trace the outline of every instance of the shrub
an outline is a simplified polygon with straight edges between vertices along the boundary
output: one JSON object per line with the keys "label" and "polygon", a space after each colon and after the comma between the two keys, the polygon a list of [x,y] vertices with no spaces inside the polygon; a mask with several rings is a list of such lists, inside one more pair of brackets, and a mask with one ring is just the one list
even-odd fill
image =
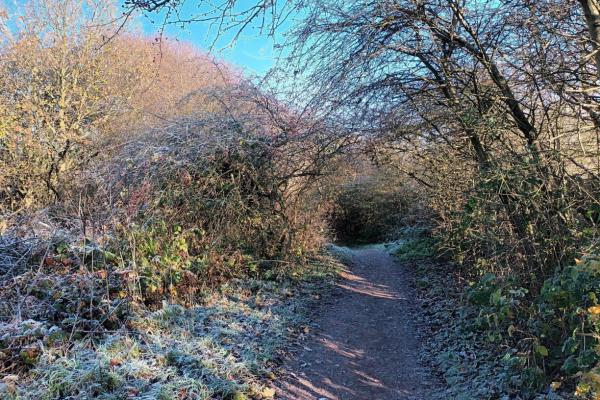
{"label": "shrub", "polygon": [[395,254],[401,261],[430,259],[436,256],[436,244],[435,239],[429,237],[408,237],[403,240]]}
{"label": "shrub", "polygon": [[559,369],[568,375],[574,375],[582,371],[585,372],[595,365],[599,358],[596,347],[600,332],[600,322],[597,317],[600,313],[598,308],[600,293],[600,260],[596,257],[590,257],[574,265],[570,266],[544,282],[536,311],[539,319],[533,324],[536,335],[547,348],[551,349],[548,361],[548,365],[555,370]]}
{"label": "shrub", "polygon": [[[534,393],[553,380],[561,380],[565,378],[571,383],[583,377],[579,391],[583,393],[600,393],[600,387],[597,383],[600,372],[597,366],[600,359],[598,348],[600,336],[600,260],[595,256],[589,256],[584,260],[557,272],[543,283],[539,296],[528,297],[528,291],[518,286],[517,279],[500,279],[492,274],[487,274],[467,290],[467,298],[479,314],[472,322],[471,328],[485,333],[489,341],[500,344],[506,348],[503,359],[513,379],[517,379],[512,385],[524,394],[526,385]],[[531,374],[536,374],[535,380],[531,380]]]}
{"label": "shrub", "polygon": [[282,142],[248,125],[242,126],[240,133],[225,114],[204,119],[182,119],[177,126],[149,132],[144,140],[127,146],[117,158],[110,161],[92,184],[91,201],[109,197],[109,193],[119,193],[111,204],[100,206],[114,210],[109,217],[117,231],[113,241],[113,252],[121,255],[125,268],[133,268],[140,277],[142,293],[148,302],[159,302],[165,296],[187,298],[202,287],[212,287],[232,278],[251,275],[275,276],[285,274],[316,252],[324,242],[324,222],[316,203],[320,200],[311,188],[312,177],[297,177],[288,170],[294,167],[281,161],[289,152],[298,153],[297,144],[292,141]]}
{"label": "shrub", "polygon": [[[26,214],[54,205],[79,207],[80,180],[98,165],[96,160],[109,158],[137,134],[165,124],[164,120],[213,108],[218,100],[207,94],[208,88],[222,88],[240,80],[230,67],[218,64],[210,57],[188,44],[162,43],[158,49],[153,38],[134,36],[115,20],[116,2],[95,0],[33,0],[15,6],[10,16],[1,12],[0,19],[7,17],[12,32],[0,41],[0,84],[5,89],[0,95],[0,190],[0,217]],[[121,36],[113,37],[122,28]]]}
{"label": "shrub", "polygon": [[[432,191],[431,204],[437,215],[438,223],[434,231],[442,249],[450,254],[465,268],[463,272],[472,276],[481,276],[488,272],[500,276],[518,275],[533,292],[539,292],[541,282],[552,275],[555,269],[568,266],[585,247],[596,240],[598,232],[594,220],[595,200],[593,194],[599,190],[595,181],[564,176],[559,172],[562,167],[551,163],[545,167],[533,161],[525,161],[507,156],[504,163],[470,175],[469,182],[446,181],[444,186]],[[456,179],[453,174],[449,173],[444,179]],[[545,174],[553,174],[552,178],[546,179]]]}

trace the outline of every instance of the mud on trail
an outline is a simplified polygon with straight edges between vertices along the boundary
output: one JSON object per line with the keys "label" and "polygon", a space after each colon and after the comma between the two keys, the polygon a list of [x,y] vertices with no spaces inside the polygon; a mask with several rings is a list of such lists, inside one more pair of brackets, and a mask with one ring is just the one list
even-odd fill
{"label": "mud on trail", "polygon": [[339,281],[331,302],[321,305],[316,314],[315,321],[318,327],[312,338],[308,339],[296,355],[285,363],[283,376],[277,387],[278,398],[290,400],[381,400],[428,399],[435,380],[419,363],[419,342],[418,327],[413,315],[417,306],[414,291],[410,284],[410,276],[406,268],[384,250],[377,248],[352,249],[352,262]]}

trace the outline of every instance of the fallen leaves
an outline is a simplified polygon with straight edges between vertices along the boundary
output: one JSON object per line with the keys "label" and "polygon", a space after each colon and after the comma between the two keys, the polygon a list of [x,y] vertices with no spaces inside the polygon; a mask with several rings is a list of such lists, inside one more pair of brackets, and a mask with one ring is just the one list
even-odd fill
{"label": "fallen leaves", "polygon": [[263,398],[272,398],[274,397],[276,393],[274,389],[272,388],[265,388],[264,390],[263,388],[262,394]]}
{"label": "fallen leaves", "polygon": [[588,308],[588,312],[593,315],[600,315],[600,306],[593,306]]}

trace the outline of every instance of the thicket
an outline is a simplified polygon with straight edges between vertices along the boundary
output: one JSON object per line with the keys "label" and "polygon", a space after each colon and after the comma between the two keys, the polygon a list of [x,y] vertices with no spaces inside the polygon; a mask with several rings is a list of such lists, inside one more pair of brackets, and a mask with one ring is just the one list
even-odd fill
{"label": "thicket", "polygon": [[[259,111],[255,107],[249,120],[237,119],[213,112],[208,120],[194,119],[179,127],[174,126],[137,144],[125,147],[124,154],[132,156],[117,166],[119,179],[113,185],[121,189],[122,197],[117,208],[124,211],[116,232],[116,244],[126,244],[117,250],[125,261],[140,269],[142,292],[160,301],[165,293],[176,292],[183,294],[180,288],[182,280],[187,292],[215,286],[235,277],[260,276],[274,277],[299,271],[307,258],[317,253],[324,242],[327,231],[323,217],[325,209],[310,187],[312,180],[297,174],[287,162],[296,157],[306,160],[309,156],[303,144],[266,135],[252,126]],[[193,282],[186,281],[185,276],[192,276]],[[235,97],[244,96],[236,90]],[[242,108],[241,102],[233,107]]]}
{"label": "thicket", "polygon": [[68,349],[76,340],[114,331],[131,323],[131,317],[146,307],[157,309],[168,303],[197,305],[213,290],[237,278],[281,279],[301,276],[308,262],[316,257],[327,236],[328,195],[319,191],[320,179],[334,168],[327,160],[335,160],[352,140],[331,138],[329,128],[301,115],[242,78],[238,72],[188,45],[150,39],[120,26],[116,5],[110,2],[39,0],[1,14],[5,36],[0,48],[0,78],[4,89],[0,95],[0,370],[7,376],[32,368],[56,348]]}
{"label": "thicket", "polygon": [[350,243],[373,243],[392,240],[398,237],[403,228],[426,223],[427,212],[422,201],[422,191],[418,186],[394,169],[378,168],[371,166],[369,161],[365,161],[358,169],[361,173],[353,179],[341,183],[335,187],[332,202],[330,220],[332,229],[339,241]]}
{"label": "thicket", "polygon": [[[456,260],[459,275],[473,283],[473,299],[482,310],[483,322],[477,329],[497,341],[498,353],[503,353],[536,389],[554,380],[571,384],[585,373],[592,377],[596,363],[594,323],[597,291],[591,271],[598,249],[598,222],[600,162],[598,80],[600,65],[597,1],[553,0],[516,2],[443,0],[350,1],[322,0],[308,3],[300,0],[289,2],[254,2],[248,7],[237,2],[227,3],[226,10],[239,10],[230,20],[218,11],[207,14],[231,29],[254,22],[266,29],[278,27],[287,13],[301,8],[302,21],[291,27],[287,37],[289,72],[306,83],[305,92],[311,94],[311,107],[322,107],[349,133],[363,137],[372,158],[395,165],[398,171],[420,183],[432,214],[433,233],[440,250]],[[359,221],[374,221],[370,213],[392,216],[397,206],[382,214],[376,207],[368,211],[349,200],[354,195],[369,204],[369,191],[351,187],[339,198]],[[164,7],[177,7],[176,1],[155,4],[133,1],[129,4],[151,11]],[[523,396],[532,395],[524,387]],[[373,231],[380,231],[377,220]]]}
{"label": "thicket", "polygon": [[[293,109],[252,88],[229,68],[219,68],[205,58],[199,64],[212,78],[198,88],[176,83],[183,51],[173,51],[172,62],[155,74],[144,72],[147,61],[148,49],[131,36],[103,43],[105,24],[87,24],[70,17],[107,15],[89,12],[92,2],[77,11],[75,2],[38,3],[44,12],[30,8],[24,21],[38,21],[2,43],[2,76],[8,89],[0,97],[0,158],[7,167],[0,172],[0,198],[4,236],[20,238],[15,218],[40,209],[67,228],[83,232],[77,253],[56,243],[42,251],[32,251],[34,239],[20,240],[2,253],[10,266],[32,259],[44,267],[87,266],[82,260],[93,260],[87,275],[128,282],[132,295],[154,305],[164,296],[191,295],[196,287],[247,274],[279,275],[310,254],[323,239],[325,214],[330,216],[339,235],[379,241],[410,220],[414,204],[419,204],[416,221],[431,228],[437,248],[455,260],[457,273],[471,284],[467,298],[481,313],[472,329],[487,336],[529,385],[523,396],[550,384],[580,382],[578,394],[592,397],[596,391],[598,284],[596,277],[600,210],[600,122],[598,89],[600,34],[597,28],[600,5],[596,0],[497,1],[421,0],[371,1],[301,0],[211,4],[202,1],[202,21],[214,21],[219,33],[238,32],[249,26],[275,33],[290,12],[302,10],[300,21],[286,34],[287,57],[282,64],[284,97],[293,88],[301,100]],[[365,152],[375,164],[391,168],[340,186],[341,164],[331,163],[350,144]],[[178,1],[127,1],[126,10],[166,11],[169,24],[182,16]],[[106,309],[103,323],[116,317],[107,302],[89,303]],[[167,106],[162,107],[163,92],[172,93]],[[404,179],[411,179],[420,188],[413,191]],[[323,187],[341,187],[341,194]],[[30,289],[16,285],[19,294]],[[324,199],[334,199],[334,210]]]}

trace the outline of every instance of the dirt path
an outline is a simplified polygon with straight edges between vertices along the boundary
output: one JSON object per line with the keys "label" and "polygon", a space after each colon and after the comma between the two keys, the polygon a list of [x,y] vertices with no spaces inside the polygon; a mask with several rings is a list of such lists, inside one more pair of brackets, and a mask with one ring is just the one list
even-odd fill
{"label": "dirt path", "polygon": [[354,265],[344,273],[332,302],[322,306],[316,319],[319,328],[313,337],[307,341],[299,353],[284,365],[285,374],[277,389],[279,399],[298,400],[375,400],[428,399],[428,376],[418,364],[419,341],[415,324],[412,317],[414,298],[409,282],[407,271],[383,250],[375,248],[352,249]]}

